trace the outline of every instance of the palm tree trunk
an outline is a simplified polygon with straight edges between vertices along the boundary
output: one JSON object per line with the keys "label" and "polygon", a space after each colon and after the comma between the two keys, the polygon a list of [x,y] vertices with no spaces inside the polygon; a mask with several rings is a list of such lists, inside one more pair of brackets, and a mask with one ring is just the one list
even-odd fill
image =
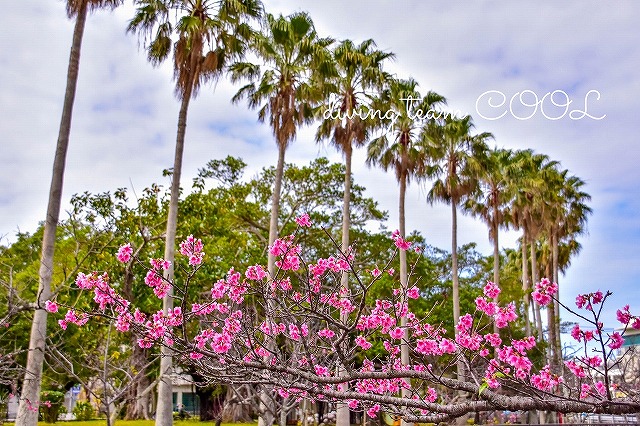
{"label": "palm tree trunk", "polygon": [[[559,368],[562,362],[562,350],[560,328],[560,316],[559,293],[559,287],[556,296],[556,300],[554,300],[555,314],[554,322],[555,336],[555,345],[556,363]],[[555,231],[552,235],[552,243],[553,281],[554,283],[558,284],[559,280],[559,262],[558,258],[559,256],[558,237]]]}
{"label": "palm tree trunk", "polygon": [[[344,191],[343,200],[342,223],[342,240],[341,251],[346,255],[349,249],[350,239],[349,241],[350,221],[351,176],[352,150],[350,147],[345,150],[345,168]],[[341,284],[343,288],[348,288],[348,274],[344,273],[341,278]]]}
{"label": "palm tree trunk", "polygon": [[548,337],[549,344],[547,353],[548,355],[548,363],[551,367],[553,371],[557,372],[558,363],[556,363],[557,357],[556,336],[555,317],[556,319],[555,310],[555,303],[550,303],[547,307]]}
{"label": "palm tree trunk", "polygon": [[[400,237],[404,239],[406,236],[406,224],[405,203],[407,183],[407,177],[405,172],[400,178],[399,215],[399,229]],[[406,303],[407,297],[406,293],[408,289],[408,275],[407,254],[405,250],[399,250],[400,275],[401,293],[401,303]],[[407,325],[408,322],[406,316],[401,316],[401,326],[404,330],[403,339],[401,343],[401,361],[403,365],[410,365],[408,342],[409,335]],[[404,399],[410,396],[410,390],[402,388],[401,395]],[[401,419],[401,426],[406,426],[408,423]]]}
{"label": "palm tree trunk", "polygon": [[[350,211],[351,174],[352,151],[351,145],[345,148],[345,169],[344,190],[343,201],[342,224],[342,239],[341,252],[346,256],[349,249]],[[348,405],[343,403],[338,403],[336,411],[336,426],[350,426],[350,411]],[[349,289],[349,276],[348,272],[343,272],[341,278],[341,288],[345,289]],[[337,374],[340,375],[345,371],[339,365]],[[343,323],[347,323],[347,315],[344,315],[341,319]]]}
{"label": "palm tree trunk", "polygon": [[[164,259],[171,262],[170,266],[164,273],[164,278],[173,284],[174,276],[175,244],[177,229],[177,222],[180,187],[181,172],[186,130],[188,109],[193,85],[193,76],[189,75],[189,83],[185,89],[183,96],[179,113],[173,172],[165,241]],[[172,372],[172,350],[164,344],[161,348],[160,373],[162,377],[158,385],[158,400],[155,423],[156,426],[171,426],[173,422],[173,409],[171,376]],[[163,301],[163,311],[165,315],[173,306],[173,291],[171,286]]]}
{"label": "palm tree trunk", "polygon": [[457,214],[456,203],[452,200],[451,206],[452,218],[452,276],[453,288],[452,292],[453,304],[454,329],[456,330],[456,336],[458,333],[455,327],[458,324],[460,316],[460,305],[459,286],[458,269],[457,246]]}
{"label": "palm tree trunk", "polygon": [[[531,272],[533,286],[534,285],[539,282],[536,250],[536,244],[533,237],[530,245],[531,261]],[[540,341],[544,341],[543,330],[542,324],[540,307],[538,303],[534,301],[533,303],[534,311],[534,315],[538,334],[538,338]]]}
{"label": "palm tree trunk", "polygon": [[[459,288],[458,265],[457,238],[457,204],[454,198],[451,199],[452,224],[452,288],[454,330],[456,337],[459,332],[456,327],[459,322],[460,316],[460,301]],[[464,380],[465,371],[464,364],[460,358],[457,363],[457,380]]]}
{"label": "palm tree trunk", "polygon": [[[284,165],[286,149],[286,145],[282,143],[278,143],[278,162],[277,162],[272,201],[268,243],[270,247],[278,237],[278,219],[281,190],[284,171]],[[260,392],[260,415],[258,421],[258,426],[271,426],[275,418],[275,407],[271,393],[271,389],[267,386],[263,386]],[[275,257],[269,251],[268,256],[268,270],[270,279],[275,279],[276,270],[275,269]],[[269,312],[273,306],[273,301],[269,299],[267,308]],[[272,340],[266,345],[273,345]]]}
{"label": "palm tree trunk", "polygon": [[38,418],[38,410],[33,408],[37,407],[40,391],[45,349],[45,342],[47,330],[47,312],[44,308],[44,302],[50,298],[56,233],[60,210],[63,186],[66,157],[69,141],[72,114],[78,77],[80,54],[87,13],[87,4],[84,0],[78,9],[69,60],[66,87],[61,120],[55,154],[42,245],[41,261],[39,271],[39,286],[30,335],[28,356],[16,422],[17,426],[36,426]]}
{"label": "palm tree trunk", "polygon": [[[278,220],[281,189],[284,171],[284,165],[286,146],[283,144],[278,143],[278,160],[276,170],[272,200],[268,243],[270,247],[278,237]],[[275,257],[269,253],[268,256],[268,271],[272,279],[275,278]]]}
{"label": "palm tree trunk", "polygon": [[[498,230],[498,211],[497,206],[494,202],[493,211],[492,229],[493,233],[493,257],[494,255],[493,264],[493,281],[495,285],[499,287],[500,283],[499,274],[500,276],[500,259]],[[493,330],[495,334],[499,333],[499,329],[496,323],[494,322]],[[494,302],[498,303],[498,296],[494,297]]]}
{"label": "palm tree trunk", "polygon": [[528,264],[527,247],[526,238],[526,234],[523,234],[521,241],[522,272],[522,287],[524,295],[524,307],[525,331],[527,336],[531,335],[531,323],[529,315],[529,310],[531,299],[530,288],[529,283]]}

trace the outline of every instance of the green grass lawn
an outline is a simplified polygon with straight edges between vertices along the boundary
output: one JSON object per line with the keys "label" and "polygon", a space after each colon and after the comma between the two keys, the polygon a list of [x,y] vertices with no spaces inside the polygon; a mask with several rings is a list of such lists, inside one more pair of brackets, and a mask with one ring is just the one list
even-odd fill
{"label": "green grass lawn", "polygon": [[[102,419],[103,420],[79,421],[59,421],[54,425],[63,426],[102,426],[106,425],[106,420]],[[115,424],[115,426],[154,426],[155,422],[154,420],[118,420]],[[213,425],[215,422],[201,422],[197,420],[174,420],[174,426],[196,426],[200,424]],[[222,426],[255,426],[257,423],[222,423]],[[14,423],[5,422],[4,424],[8,426],[13,426]],[[43,426],[49,424],[42,422],[38,424]]]}

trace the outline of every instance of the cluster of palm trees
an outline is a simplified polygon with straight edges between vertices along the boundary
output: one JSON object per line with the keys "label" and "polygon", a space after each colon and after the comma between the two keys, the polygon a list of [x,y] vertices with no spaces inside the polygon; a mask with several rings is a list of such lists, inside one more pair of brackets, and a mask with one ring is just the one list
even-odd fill
{"label": "cluster of palm trees", "polygon": [[[304,12],[279,17],[264,13],[260,0],[133,0],[137,10],[127,29],[141,37],[150,62],[155,66],[173,56],[176,95],[180,101],[170,201],[167,224],[165,258],[172,261],[174,256],[181,171],[189,104],[204,84],[229,74],[232,80],[245,82],[233,99],[234,103],[246,98],[250,107],[258,109],[259,120],[270,124],[278,149],[278,156],[269,230],[269,245],[277,239],[280,191],[287,147],[293,142],[300,127],[320,120],[316,141],[328,140],[344,154],[346,164],[341,251],[349,251],[351,164],[354,149],[367,144],[367,164],[394,170],[399,186],[399,233],[405,239],[405,194],[410,181],[433,181],[428,202],[443,201],[451,205],[452,221],[453,316],[456,323],[460,317],[456,217],[459,207],[481,218],[489,226],[489,237],[494,243],[494,281],[499,282],[500,266],[499,228],[512,227],[521,230],[523,285],[525,290],[538,280],[538,257],[541,250],[548,250],[554,281],[579,246],[574,239],[585,230],[588,194],[582,191],[584,181],[560,169],[558,163],[531,151],[515,151],[488,148],[489,133],[474,134],[472,118],[442,114],[416,120],[417,111],[442,110],[447,100],[433,91],[421,96],[416,80],[395,78],[383,69],[384,63],[394,58],[394,54],[378,50],[372,39],[357,44],[349,40],[339,42],[318,36],[310,17]],[[87,9],[117,7],[123,0],[67,0],[69,12],[76,20],[66,93],[44,237],[38,306],[42,307],[50,292],[53,244],[60,205],[65,152],[68,142],[82,36]],[[46,325],[46,311],[38,308],[30,343],[30,354],[17,424],[34,426],[37,419],[25,401],[38,399]],[[166,426],[172,424],[170,382],[161,381],[156,424]],[[406,252],[399,251],[401,287],[408,288]],[[557,308],[550,310],[549,335],[552,342],[557,340]],[[163,353],[161,371],[171,371],[170,352]],[[339,107],[341,115],[323,114],[330,101]],[[532,311],[539,334],[543,335],[539,308]],[[268,271],[275,275],[274,257],[269,254]],[[249,51],[259,64],[242,60]],[[163,309],[171,309],[171,294],[163,302]],[[402,359],[408,364],[408,348],[403,344]],[[339,413],[339,424],[349,424],[344,412]],[[348,274],[343,275],[342,285],[348,289]],[[362,109],[380,114],[362,114]],[[169,269],[166,278],[173,279]]]}

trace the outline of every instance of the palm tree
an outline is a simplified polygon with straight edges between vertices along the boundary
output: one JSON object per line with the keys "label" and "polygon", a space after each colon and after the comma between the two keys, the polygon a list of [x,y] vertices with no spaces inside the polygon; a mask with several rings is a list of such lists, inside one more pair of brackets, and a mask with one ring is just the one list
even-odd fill
{"label": "palm tree", "polygon": [[112,9],[121,4],[123,0],[68,0],[66,6],[68,17],[76,19],[72,40],[62,114],[54,159],[42,245],[41,260],[39,270],[39,288],[29,341],[29,348],[16,424],[22,426],[35,426],[38,419],[38,412],[33,410],[32,404],[39,400],[44,355],[47,324],[47,312],[44,308],[44,302],[50,298],[56,233],[61,203],[66,157],[69,141],[73,108],[78,77],[80,54],[87,13],[94,10],[106,8]]}
{"label": "palm tree", "polygon": [[[264,69],[258,65],[246,62],[238,62],[232,65],[232,81],[247,79],[251,81],[239,90],[233,98],[233,102],[238,102],[246,95],[250,108],[259,108],[258,117],[262,123],[268,118],[278,147],[278,156],[272,199],[268,245],[272,245],[279,234],[278,219],[286,150],[289,144],[295,139],[298,127],[313,121],[313,110],[321,100],[321,90],[313,85],[312,73],[327,74],[331,72],[330,57],[327,47],[334,41],[329,38],[320,38],[317,34],[311,19],[307,13],[295,13],[287,17],[281,15],[277,18],[270,14],[266,15],[265,32],[255,35],[252,44],[252,50],[264,61]],[[259,426],[270,426],[273,422],[275,412],[270,390],[266,387],[261,390],[261,414],[259,420]],[[269,251],[268,256],[268,271],[271,278],[275,278],[275,258]],[[273,301],[269,300],[269,305],[271,309]]]}
{"label": "palm tree", "polygon": [[[515,190],[514,199],[510,207],[510,213],[514,228],[523,230],[523,235],[520,241],[523,265],[523,289],[525,296],[525,308],[534,307],[534,316],[539,338],[542,339],[542,324],[539,306],[531,300],[528,272],[528,257],[531,262],[531,278],[533,285],[538,281],[537,248],[537,239],[543,229],[544,202],[549,196],[544,194],[548,189],[547,182],[553,178],[558,163],[550,160],[548,156],[541,154],[535,154],[532,150],[516,151],[514,158],[514,167],[510,169],[512,173],[510,180]],[[531,332],[527,314],[525,318],[527,333]],[[526,253],[528,247],[530,251],[530,258]]]}
{"label": "palm tree", "polygon": [[[197,96],[201,84],[217,79],[222,75],[231,59],[236,59],[243,54],[246,42],[253,33],[249,25],[248,20],[260,17],[263,5],[257,0],[137,0],[136,14],[129,24],[128,30],[152,39],[146,46],[149,61],[154,65],[160,65],[173,51],[174,63],[175,92],[181,103],[179,113],[170,199],[165,240],[164,258],[171,262],[171,266],[165,273],[165,279],[172,281],[181,173],[188,109],[191,98]],[[163,379],[159,382],[156,426],[168,426],[172,424],[172,391],[170,377],[172,366],[171,352],[163,345],[161,361],[161,372]],[[172,308],[172,295],[170,291],[163,299],[163,309],[165,313]],[[178,36],[174,43],[171,37],[174,33]]]}
{"label": "palm tree", "polygon": [[[333,65],[336,71],[321,83],[325,89],[325,95],[329,102],[331,109],[323,111],[324,119],[316,132],[316,142],[328,138],[335,147],[344,153],[345,159],[345,175],[342,226],[342,250],[345,254],[349,248],[351,168],[353,148],[361,146],[368,140],[369,131],[373,125],[373,120],[367,121],[368,115],[367,110],[363,109],[372,96],[372,91],[380,90],[385,81],[389,79],[389,75],[382,70],[382,62],[395,56],[391,53],[376,50],[374,41],[369,39],[357,46],[350,40],[342,41],[333,51]],[[347,287],[347,274],[343,274],[343,287]],[[337,111],[333,110],[332,106],[338,106]]]}
{"label": "palm tree", "polygon": [[464,209],[473,215],[481,218],[489,228],[489,239],[493,244],[494,253],[493,280],[497,286],[500,282],[499,228],[508,224],[508,207],[512,198],[512,192],[508,180],[509,167],[512,166],[513,154],[511,150],[493,148],[486,156],[481,158],[481,168],[477,177],[479,185],[477,190],[465,201]]}
{"label": "palm tree", "polygon": [[[385,171],[393,169],[399,184],[399,233],[401,238],[406,238],[405,213],[405,200],[407,187],[412,179],[419,179],[425,176],[427,161],[426,154],[420,142],[420,135],[423,123],[415,119],[415,110],[429,111],[446,102],[445,98],[434,92],[429,92],[423,98],[417,90],[418,83],[412,79],[407,80],[391,79],[386,87],[372,105],[375,110],[394,113],[394,119],[388,122],[382,121],[379,126],[384,127],[384,133],[370,142],[368,149],[367,165],[379,165]],[[400,249],[399,253],[400,273],[400,282],[403,296],[408,288],[408,273],[406,252]],[[407,344],[408,336],[406,317],[401,317],[401,326],[405,327],[405,334],[401,347],[401,360],[404,365],[409,365],[409,353]],[[403,388],[403,396],[408,395],[408,390]],[[412,98],[412,102],[406,101]]]}
{"label": "palm tree", "polygon": [[[487,149],[486,140],[493,137],[490,133],[471,135],[473,124],[470,116],[466,116],[460,119],[447,115],[442,121],[433,123],[425,128],[425,144],[434,168],[430,171],[435,180],[432,187],[427,196],[427,200],[432,204],[436,201],[443,201],[451,205],[452,221],[452,246],[453,314],[454,324],[458,324],[460,315],[459,284],[457,250],[457,208],[465,197],[472,193],[476,189],[478,177],[482,170],[480,158],[484,156]],[[462,375],[459,367],[458,375]]]}
{"label": "palm tree", "polygon": [[[362,146],[368,139],[368,132],[372,123],[366,121],[367,116],[363,108],[376,89],[380,89],[389,76],[382,69],[383,60],[393,58],[393,54],[376,50],[374,41],[369,39],[357,46],[350,40],[342,41],[332,52],[334,72],[320,83],[324,86],[329,108],[323,111],[323,120],[316,133],[316,142],[328,138],[335,147],[345,154],[345,170],[342,221],[342,232],[341,251],[345,256],[349,249],[351,179],[352,155],[354,146]],[[350,424],[348,407],[344,404],[339,404],[336,413],[336,426],[346,426]],[[348,273],[343,273],[341,280],[341,287],[348,290]],[[336,112],[333,105],[338,107]]]}
{"label": "palm tree", "polygon": [[[585,203],[591,199],[590,195],[582,190],[586,182],[575,176],[568,176],[568,169],[557,173],[557,179],[549,183],[552,188],[553,201],[550,201],[547,205],[549,212],[546,223],[546,230],[547,238],[550,242],[551,259],[549,268],[551,272],[550,276],[554,283],[559,283],[559,269],[564,269],[570,260],[570,256],[578,252],[581,245],[576,241],[576,237],[584,233],[588,214],[593,211]],[[549,308],[549,324],[550,340],[552,348],[552,357],[555,365],[559,366],[561,362],[561,348],[559,324],[559,303],[556,299],[554,306]],[[561,247],[564,255],[561,263],[560,255]]]}
{"label": "palm tree", "polygon": [[[288,145],[295,139],[298,127],[312,122],[314,117],[313,109],[321,100],[321,91],[312,85],[312,72],[327,73],[330,69],[330,57],[327,47],[334,41],[329,38],[319,38],[309,15],[301,12],[286,17],[267,14],[265,32],[255,36],[251,47],[265,64],[264,70],[258,65],[245,62],[237,62],[232,67],[232,80],[249,79],[250,83],[241,88],[232,99],[236,103],[246,96],[250,107],[259,109],[258,115],[261,122],[268,118],[278,147],[278,159],[272,201],[269,231],[269,245],[273,244],[278,234],[278,217],[285,155]],[[268,271],[273,278],[275,270],[275,257],[269,253],[268,258]]]}

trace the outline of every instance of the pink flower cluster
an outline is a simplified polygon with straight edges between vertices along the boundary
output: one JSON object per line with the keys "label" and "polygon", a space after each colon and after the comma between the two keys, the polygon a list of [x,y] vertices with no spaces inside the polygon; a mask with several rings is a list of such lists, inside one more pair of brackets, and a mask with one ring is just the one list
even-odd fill
{"label": "pink flower cluster", "polygon": [[[410,385],[406,378],[392,378],[390,379],[363,379],[355,381],[355,388],[357,392],[367,394],[373,393],[381,395],[390,394],[397,394],[402,389],[410,389]],[[392,370],[399,371],[408,369],[408,366],[404,366],[398,358],[395,358],[392,366],[383,367],[382,371],[388,371]],[[362,372],[368,372],[375,371],[375,367],[372,361],[365,358],[362,366],[360,370]]]}
{"label": "pink flower cluster", "polygon": [[118,261],[122,263],[128,263],[132,256],[133,252],[133,248],[132,248],[130,243],[121,246],[118,251],[116,256]]}
{"label": "pink flower cluster", "polygon": [[[499,372],[508,376],[514,368],[516,378],[520,380],[524,380],[531,375],[531,371],[533,364],[531,360],[527,357],[527,352],[536,346],[535,338],[531,336],[518,340],[512,340],[511,345],[499,347],[501,340],[499,336],[495,334],[487,334],[484,339],[497,349],[497,359],[491,359],[485,373],[484,379],[491,388],[496,388],[501,385],[497,379]],[[541,373],[543,375],[536,381],[540,384],[546,383],[548,377]]]}
{"label": "pink flower cluster", "polygon": [[189,265],[193,266],[197,266],[201,264],[205,253],[201,250],[203,250],[203,242],[199,239],[195,239],[193,235],[189,235],[186,239],[180,243],[179,250],[182,255],[188,257],[189,261]]}
{"label": "pink flower cluster", "polygon": [[321,258],[314,264],[310,264],[308,268],[313,278],[320,279],[325,272],[330,271],[337,273],[350,270],[350,266],[348,260],[343,257],[341,258],[337,258],[333,256],[328,257],[330,258]]}
{"label": "pink flower cluster", "polygon": [[489,280],[483,289],[483,291],[484,295],[488,298],[493,299],[497,298],[501,291],[499,287],[494,283],[490,281]]}
{"label": "pink flower cluster", "polygon": [[330,306],[334,308],[339,310],[342,315],[347,315],[354,311],[357,308],[353,304],[350,297],[342,291],[343,294],[334,293],[330,294],[323,293],[319,295],[319,302]]}
{"label": "pink flower cluster", "polygon": [[[515,304],[512,302],[501,308],[496,302],[490,301],[483,297],[479,297],[475,299],[476,309],[477,310],[493,318],[497,327],[502,328],[506,327],[511,322],[515,321],[517,317]],[[490,292],[490,294],[495,294],[494,292]]]}
{"label": "pink flower cluster", "polygon": [[78,314],[75,310],[68,310],[65,315],[64,319],[57,321],[62,329],[66,330],[69,323],[74,324],[78,326],[82,326],[87,323],[89,319],[89,314],[85,313]]}
{"label": "pink flower cluster", "polygon": [[393,232],[392,237],[393,240],[395,245],[398,249],[406,251],[410,248],[412,243],[405,240],[400,234],[399,230],[397,230]]}
{"label": "pink flower cluster", "polygon": [[254,281],[258,281],[263,279],[267,277],[267,271],[260,265],[255,265],[248,267],[246,271],[245,272],[245,277],[250,280]]}
{"label": "pink flower cluster", "polygon": [[163,259],[150,259],[150,263],[151,267],[147,273],[144,280],[145,284],[153,289],[155,295],[159,298],[164,298],[171,287],[171,283],[165,280],[159,272],[162,270],[168,270],[171,266],[170,262]]}
{"label": "pink flower cluster", "polygon": [[585,342],[587,342],[591,341],[594,337],[594,332],[590,330],[582,330],[579,325],[580,324],[575,324],[570,333],[573,338],[577,341],[580,342],[583,338]]}
{"label": "pink flower cluster", "polygon": [[387,334],[392,328],[396,326],[396,316],[391,314],[394,304],[388,300],[376,300],[375,307],[370,314],[361,316],[357,325],[357,329],[361,331],[381,329],[382,334]]}
{"label": "pink flower cluster", "polygon": [[96,272],[86,275],[80,272],[76,279],[76,284],[81,290],[94,290],[94,302],[98,304],[100,310],[104,311],[108,305],[114,305],[118,312],[124,312],[130,304],[130,302],[119,295],[117,293],[110,285],[107,273],[99,274]]}
{"label": "pink flower cluster", "polygon": [[274,265],[283,270],[297,271],[300,267],[300,260],[299,255],[301,252],[301,246],[293,243],[293,235],[286,236],[287,237],[276,239],[269,249],[270,254],[276,257],[280,257],[281,259],[276,261]]}
{"label": "pink flower cluster", "polygon": [[305,214],[295,218],[295,222],[301,227],[311,227],[312,223],[311,224],[310,218],[308,214]]}
{"label": "pink flower cluster", "polygon": [[45,309],[47,312],[54,313],[58,312],[58,306],[55,302],[47,300],[45,303]]}
{"label": "pink flower cluster", "polygon": [[538,389],[545,391],[550,391],[557,387],[560,384],[564,382],[563,378],[550,372],[550,365],[545,365],[542,370],[540,370],[539,374],[535,374],[531,375],[531,384]]}
{"label": "pink flower cluster", "polygon": [[143,337],[137,340],[138,345],[142,348],[151,348],[155,342],[161,341],[169,346],[173,345],[173,335],[172,328],[182,325],[184,319],[180,306],[169,310],[166,315],[160,310],[153,314],[149,320],[146,320],[146,316],[137,310],[133,317],[133,321],[144,328]]}
{"label": "pink flower cluster", "polygon": [[622,310],[617,310],[617,317],[618,321],[622,323],[625,326],[630,326],[634,329],[640,329],[640,317],[631,314],[629,305],[625,305]]}
{"label": "pink flower cluster", "polygon": [[603,293],[599,290],[593,293],[583,294],[579,294],[576,298],[576,306],[580,309],[585,309],[593,312],[593,305],[599,304],[603,302],[605,297]]}
{"label": "pink flower cluster", "polygon": [[556,283],[551,283],[548,278],[543,278],[540,282],[536,284],[535,289],[532,293],[532,298],[538,303],[543,306],[547,305],[551,302],[553,294],[557,293],[558,287]]}

